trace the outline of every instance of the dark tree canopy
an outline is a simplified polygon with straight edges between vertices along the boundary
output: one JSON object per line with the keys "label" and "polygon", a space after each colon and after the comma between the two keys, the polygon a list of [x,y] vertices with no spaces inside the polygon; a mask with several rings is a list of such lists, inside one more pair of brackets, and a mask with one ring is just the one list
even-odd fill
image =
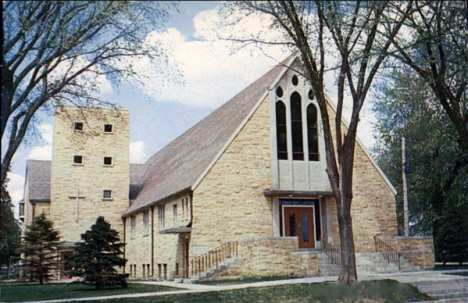
{"label": "dark tree canopy", "polygon": [[104,287],[119,286],[126,287],[126,274],[118,274],[116,269],[125,266],[126,261],[123,257],[123,248],[125,244],[120,242],[118,232],[111,228],[110,224],[101,216],[97,218],[95,225],[90,226],[92,228],[81,235],[82,242],[78,243],[75,250],[75,254],[72,258],[72,266],[73,270],[69,273],[73,276],[84,277],[84,282],[93,285],[97,290]]}
{"label": "dark tree canopy", "polygon": [[31,280],[38,280],[42,284],[49,278],[52,276],[52,271],[58,268],[58,252],[60,241],[59,232],[53,229],[53,222],[47,219],[44,213],[43,213],[33,219],[32,224],[28,226],[24,235],[21,252],[24,253],[24,268]]}
{"label": "dark tree canopy", "polygon": [[397,197],[399,221],[402,224],[401,138],[405,136],[407,144],[406,156],[409,161],[410,170],[407,175],[410,219],[413,234],[419,235],[434,234],[436,258],[441,261],[458,259],[464,254],[467,259],[468,223],[468,158],[460,145],[459,135],[447,114],[434,95],[429,85],[420,78],[415,76],[413,70],[393,71],[382,84],[375,97],[376,102],[374,109],[378,117],[377,128],[379,132],[378,161],[390,180],[400,189]]}
{"label": "dark tree canopy", "polygon": [[9,266],[10,257],[18,256],[18,252],[17,250],[20,238],[20,229],[18,224],[14,217],[11,201],[9,194],[4,185],[1,185],[0,217],[0,267]]}
{"label": "dark tree canopy", "polygon": [[402,66],[406,66],[413,70],[415,77],[419,77],[430,89],[438,102],[443,108],[458,134],[460,147],[468,154],[468,98],[467,94],[468,82],[467,76],[468,72],[468,5],[466,1],[442,1],[420,0],[415,2],[415,12],[409,16],[404,28],[402,35],[392,40],[395,50],[392,54]]}
{"label": "dark tree canopy", "polygon": [[2,142],[6,143],[2,154],[1,173],[1,183],[3,183],[14,155],[34,121],[36,113],[63,104],[82,106],[115,105],[110,102],[99,99],[96,94],[103,79],[118,80],[137,80],[144,76],[136,72],[131,59],[148,59],[156,71],[167,66],[167,59],[163,49],[155,39],[146,39],[149,31],[160,30],[168,14],[167,8],[173,6],[170,2],[128,1],[4,1],[3,6],[2,49],[2,85],[1,134]]}

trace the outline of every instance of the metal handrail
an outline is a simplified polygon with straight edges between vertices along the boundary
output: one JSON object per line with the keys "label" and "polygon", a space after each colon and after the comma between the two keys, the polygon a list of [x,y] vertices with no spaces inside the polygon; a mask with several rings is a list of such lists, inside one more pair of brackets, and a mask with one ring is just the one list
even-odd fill
{"label": "metal handrail", "polygon": [[229,258],[236,257],[238,256],[238,250],[239,242],[237,241],[224,243],[220,246],[213,249],[201,255],[195,256],[191,261],[191,276],[197,276],[201,273],[213,267],[216,267],[222,262]]}
{"label": "metal handrail", "polygon": [[401,263],[400,260],[401,256],[399,252],[389,245],[382,240],[376,235],[377,236],[374,236],[375,247],[375,251],[378,252],[382,253],[382,254],[387,260],[388,261],[393,263],[397,265],[398,266],[398,270],[400,270]]}
{"label": "metal handrail", "polygon": [[341,249],[335,247],[324,239],[322,239],[322,245],[321,252],[325,253],[330,259],[332,263],[338,265],[340,268],[341,266]]}

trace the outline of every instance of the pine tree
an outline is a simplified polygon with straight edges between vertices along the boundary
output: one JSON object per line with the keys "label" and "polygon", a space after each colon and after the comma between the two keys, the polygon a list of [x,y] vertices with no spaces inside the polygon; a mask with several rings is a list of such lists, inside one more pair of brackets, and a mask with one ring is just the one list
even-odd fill
{"label": "pine tree", "polygon": [[20,236],[20,228],[17,222],[14,217],[12,209],[11,198],[7,190],[5,185],[1,185],[0,202],[0,266],[10,266],[10,258],[18,256],[18,252],[17,250],[19,242]]}
{"label": "pine tree", "polygon": [[116,267],[120,267],[125,266],[126,260],[120,256],[123,255],[122,249],[125,244],[121,243],[118,234],[101,215],[90,229],[80,236],[83,242],[78,243],[76,249],[75,254],[72,259],[73,265],[73,269],[70,274],[74,276],[84,277],[85,283],[91,284],[97,289],[110,286],[116,286],[127,287],[126,280],[127,274],[118,274]]}
{"label": "pine tree", "polygon": [[23,241],[22,252],[25,256],[24,265],[32,280],[38,280],[42,285],[51,275],[51,271],[57,268],[58,262],[58,258],[57,254],[60,241],[59,232],[53,229],[53,222],[47,219],[44,213],[38,216],[39,217],[34,218],[31,225],[27,227]]}

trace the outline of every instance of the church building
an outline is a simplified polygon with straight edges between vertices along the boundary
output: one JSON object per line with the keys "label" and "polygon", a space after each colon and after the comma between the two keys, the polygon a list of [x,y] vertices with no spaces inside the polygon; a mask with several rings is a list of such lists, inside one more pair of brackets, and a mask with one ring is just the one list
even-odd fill
{"label": "church building", "polygon": [[[53,221],[64,242],[60,255],[62,261],[73,253],[73,246],[100,215],[110,222],[125,243],[125,257],[128,261],[124,271],[134,278],[167,280],[213,278],[225,276],[318,275],[335,275],[339,269],[339,235],[336,206],[326,172],[325,147],[319,109],[310,86],[300,74],[300,60],[293,54],[208,116],[151,157],[143,164],[129,164],[129,111],[98,108],[80,109],[69,107],[57,108],[55,116],[52,161],[28,160],[22,219],[27,226],[33,217],[43,212]],[[397,227],[395,189],[359,140],[355,152],[352,214],[358,274],[404,270],[423,270],[434,267],[433,240],[426,237],[397,237]],[[334,117],[334,108],[330,102],[330,117]],[[66,272],[61,272],[60,277],[66,277]]]}

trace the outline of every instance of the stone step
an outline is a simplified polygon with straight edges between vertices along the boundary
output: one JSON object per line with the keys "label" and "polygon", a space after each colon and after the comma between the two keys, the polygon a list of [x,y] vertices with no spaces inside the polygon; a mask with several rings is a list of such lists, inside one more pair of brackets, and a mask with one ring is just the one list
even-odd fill
{"label": "stone step", "polygon": [[454,292],[468,292],[468,279],[461,279],[457,280],[444,281],[428,282],[422,282],[418,283],[418,290],[425,293],[432,294],[440,294]]}
{"label": "stone step", "polygon": [[229,258],[219,263],[218,266],[214,266],[202,272],[197,276],[193,276],[191,280],[196,281],[202,279],[206,279],[214,275],[224,271],[234,265],[238,264],[239,261],[240,263],[240,258]]}
{"label": "stone step", "polygon": [[456,292],[441,294],[428,294],[432,297],[439,299],[457,299],[466,298],[468,303],[468,291],[465,292]]}

